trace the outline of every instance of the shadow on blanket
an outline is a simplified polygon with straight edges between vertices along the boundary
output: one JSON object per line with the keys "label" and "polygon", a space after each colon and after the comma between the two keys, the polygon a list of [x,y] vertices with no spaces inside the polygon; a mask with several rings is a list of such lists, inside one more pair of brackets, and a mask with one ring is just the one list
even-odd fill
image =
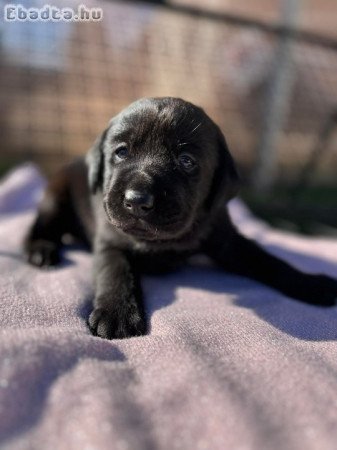
{"label": "shadow on blanket", "polygon": [[[22,366],[22,372],[25,373],[25,377],[21,377],[16,380],[16,385],[15,398],[20,399],[20,402],[32,406],[29,408],[15,408],[15,422],[10,413],[14,408],[10,405],[3,404],[2,407],[8,411],[7,420],[0,421],[0,432],[1,440],[5,441],[16,435],[23,433],[31,428],[39,421],[44,409],[46,400],[51,388],[55,383],[59,376],[66,377],[69,372],[81,361],[88,359],[99,361],[112,361],[116,363],[124,361],[125,357],[122,352],[108,341],[100,340],[90,339],[85,348],[80,344],[71,347],[72,351],[60,364],[59,360],[53,358],[53,354],[43,341],[40,347],[38,366],[33,370],[27,366],[26,369]],[[123,378],[128,377],[129,380],[135,377],[130,369],[126,375],[124,370]],[[16,356],[17,362],[21,358],[19,349]],[[30,385],[31,389],[26,389]]]}
{"label": "shadow on blanket", "polygon": [[[209,264],[202,264],[198,263],[166,275],[161,275],[160,292],[155,292],[157,287],[156,283],[151,283],[152,277],[144,277],[145,299],[149,321],[156,310],[167,307],[174,302],[176,297],[175,292],[178,287],[211,292],[228,294],[233,298],[236,305],[253,310],[259,317],[281,331],[299,339],[314,341],[326,341],[337,340],[337,330],[327,318],[333,316],[337,317],[337,309],[328,309],[302,304],[264,286],[264,297],[260,296],[261,284],[238,276],[227,274]],[[268,246],[269,250],[301,267],[313,267],[318,266],[323,273],[334,275],[335,268],[334,264],[318,257],[287,250],[276,245]],[[65,248],[60,265],[53,268],[48,268],[47,271],[59,271],[75,264],[71,257],[72,250],[85,251],[87,249],[73,245]],[[87,298],[78,310],[78,315],[83,320],[87,319],[92,309],[92,298]],[[21,253],[0,251],[0,256],[12,258],[24,262]],[[153,293],[151,302],[147,301],[146,291]],[[268,291],[273,293],[268,297]]]}
{"label": "shadow on blanket", "polygon": [[[176,287],[205,291],[205,298],[208,292],[213,292],[221,294],[229,294],[235,305],[253,310],[259,317],[281,331],[298,339],[314,341],[326,341],[337,340],[337,330],[332,321],[326,320],[334,315],[337,320],[337,310],[331,308],[327,309],[304,304],[288,298],[280,293],[263,285],[263,296],[261,296],[261,284],[239,276],[231,275],[216,268],[198,264],[184,268],[180,271],[161,277],[160,287],[150,277],[144,280],[144,292],[152,293],[151,298],[156,300],[147,303],[147,312],[149,317],[158,309],[166,307],[176,300]],[[273,245],[268,248],[289,261],[294,261],[299,267],[304,266],[313,267],[318,266],[325,273],[334,275],[336,268],[334,264],[320,258],[283,249]],[[87,306],[86,313],[91,309]],[[210,301],[206,297],[204,301]],[[226,299],[218,299],[222,302]]]}

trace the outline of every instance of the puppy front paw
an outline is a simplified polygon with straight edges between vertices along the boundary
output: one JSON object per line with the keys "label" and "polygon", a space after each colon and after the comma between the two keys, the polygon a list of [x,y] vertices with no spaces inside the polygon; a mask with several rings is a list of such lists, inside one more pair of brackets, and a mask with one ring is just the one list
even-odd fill
{"label": "puppy front paw", "polygon": [[94,336],[96,336],[107,339],[121,339],[146,334],[146,323],[140,312],[135,304],[132,304],[125,307],[118,308],[118,305],[113,309],[99,307],[94,309],[90,315],[88,321],[88,325],[91,332]]}
{"label": "puppy front paw", "polygon": [[60,261],[59,249],[56,243],[49,241],[40,239],[42,240],[35,240],[27,242],[25,246],[25,251],[28,262],[33,265],[39,267],[46,267],[53,266],[57,265]]}

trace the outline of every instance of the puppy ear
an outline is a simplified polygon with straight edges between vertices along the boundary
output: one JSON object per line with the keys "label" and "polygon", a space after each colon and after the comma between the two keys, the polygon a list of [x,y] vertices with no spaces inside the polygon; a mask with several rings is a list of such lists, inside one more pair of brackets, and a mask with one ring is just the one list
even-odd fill
{"label": "puppy ear", "polygon": [[101,187],[103,179],[103,171],[104,159],[103,148],[107,133],[108,129],[107,129],[98,137],[97,137],[93,145],[88,152],[86,158],[86,162],[88,169],[88,176],[89,186],[92,193],[95,194],[98,188]]}
{"label": "puppy ear", "polygon": [[208,200],[208,206],[213,208],[225,204],[234,197],[236,196],[239,190],[240,180],[235,165],[234,161],[230,153],[224,136],[217,126],[217,138],[218,164],[215,171]]}

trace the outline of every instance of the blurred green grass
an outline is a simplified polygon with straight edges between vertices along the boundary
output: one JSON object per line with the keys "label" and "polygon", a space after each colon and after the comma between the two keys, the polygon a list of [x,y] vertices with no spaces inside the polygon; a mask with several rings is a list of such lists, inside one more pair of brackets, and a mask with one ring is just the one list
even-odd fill
{"label": "blurred green grass", "polygon": [[277,186],[269,194],[257,194],[247,187],[242,190],[241,196],[253,213],[269,223],[275,227],[300,233],[310,235],[318,235],[337,236],[337,186],[318,186],[309,186],[297,193],[287,186]]}

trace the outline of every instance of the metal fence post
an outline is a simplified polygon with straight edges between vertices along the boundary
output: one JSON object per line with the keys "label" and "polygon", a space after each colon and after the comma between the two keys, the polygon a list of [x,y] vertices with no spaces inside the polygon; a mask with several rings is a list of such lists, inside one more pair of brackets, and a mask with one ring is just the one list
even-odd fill
{"label": "metal fence post", "polygon": [[266,192],[270,190],[276,181],[278,157],[277,152],[278,140],[288,112],[289,103],[292,91],[294,76],[294,67],[291,60],[293,41],[293,34],[296,30],[297,19],[300,7],[300,0],[283,0],[281,13],[283,25],[283,29],[279,36],[279,42],[274,57],[273,66],[271,72],[267,95],[260,141],[258,145],[255,168],[253,172],[252,183],[256,192]]}

